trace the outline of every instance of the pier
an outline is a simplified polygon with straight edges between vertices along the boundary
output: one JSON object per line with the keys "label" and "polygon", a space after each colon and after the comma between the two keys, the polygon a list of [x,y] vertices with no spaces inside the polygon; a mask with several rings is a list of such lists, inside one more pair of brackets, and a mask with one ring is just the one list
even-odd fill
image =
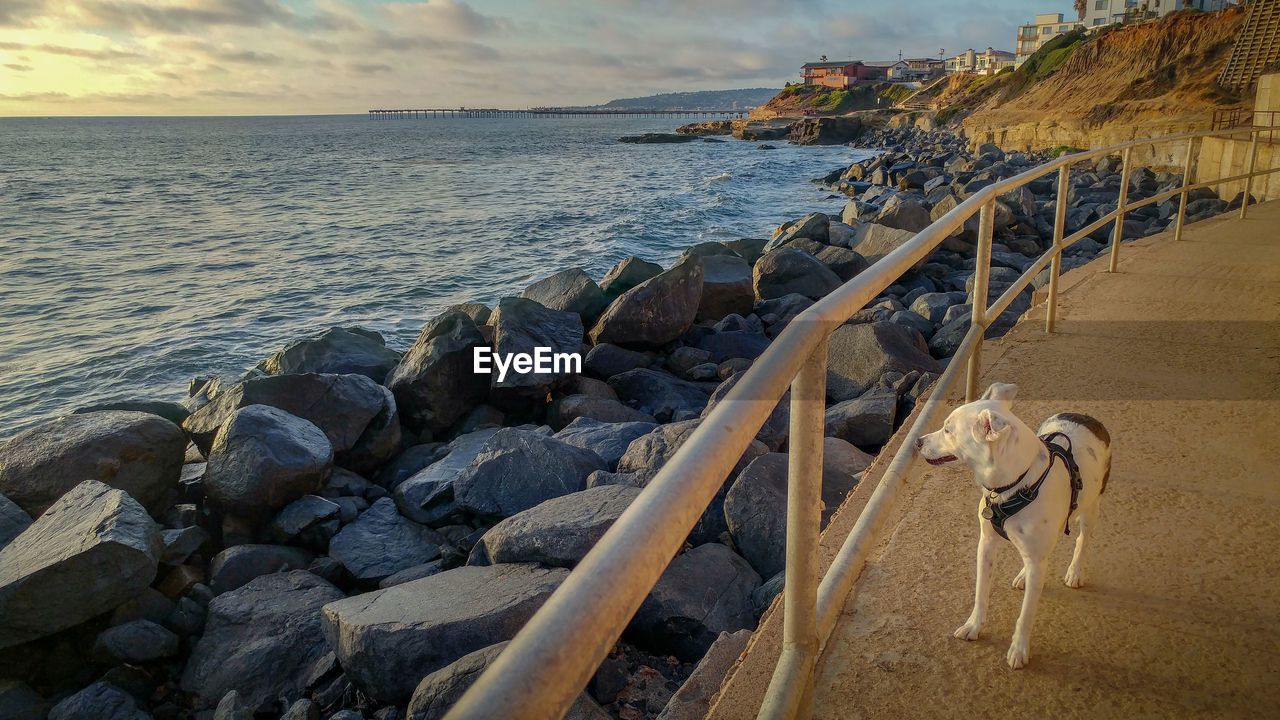
{"label": "pier", "polygon": [[371,109],[367,112],[371,118],[403,119],[441,117],[483,118],[516,117],[546,117],[611,116],[688,117],[741,118],[747,116],[748,110],[727,109],[723,110],[626,110],[561,108],[544,107],[524,109],[463,108]]}

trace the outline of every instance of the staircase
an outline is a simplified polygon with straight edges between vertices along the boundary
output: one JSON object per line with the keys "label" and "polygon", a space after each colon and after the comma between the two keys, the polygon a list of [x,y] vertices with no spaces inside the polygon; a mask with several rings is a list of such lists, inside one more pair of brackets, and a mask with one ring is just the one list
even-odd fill
{"label": "staircase", "polygon": [[1280,0],[1255,0],[1249,4],[1246,18],[1227,61],[1217,78],[1218,85],[1236,92],[1243,91],[1254,85],[1266,65],[1280,61]]}
{"label": "staircase", "polygon": [[933,98],[927,93],[940,83],[948,79],[948,76],[944,75],[901,100],[895,107],[901,109],[924,111],[933,109]]}

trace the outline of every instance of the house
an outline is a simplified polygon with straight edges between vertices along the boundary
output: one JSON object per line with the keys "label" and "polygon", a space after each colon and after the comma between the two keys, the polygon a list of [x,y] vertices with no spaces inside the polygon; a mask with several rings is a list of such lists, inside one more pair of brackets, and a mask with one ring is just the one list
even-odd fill
{"label": "house", "polygon": [[910,67],[907,61],[899,59],[894,61],[868,61],[864,64],[875,69],[881,73],[880,77],[891,81],[900,82],[906,81],[905,75],[909,72]]}
{"label": "house", "polygon": [[1084,27],[1082,22],[1064,20],[1064,15],[1060,13],[1036,14],[1034,22],[1019,26],[1017,39],[1015,65],[1020,65],[1046,43],[1053,38],[1077,28]]}
{"label": "house", "polygon": [[1234,4],[1234,0],[1087,0],[1083,22],[1088,28],[1138,20],[1154,19],[1185,8],[1191,8],[1206,12],[1221,10],[1230,4]]}
{"label": "house", "polygon": [[998,50],[988,47],[984,52],[976,52],[970,49],[945,61],[946,74],[971,73],[987,75],[994,74],[1007,67],[1013,67],[1016,59],[1015,53]]}
{"label": "house", "polygon": [[941,59],[927,58],[909,58],[905,61],[909,66],[904,74],[908,79],[924,81],[936,78],[945,74],[945,61]]}
{"label": "house", "polygon": [[860,61],[850,60],[829,62],[824,55],[821,61],[806,63],[802,66],[803,85],[817,85],[839,89],[846,89],[858,83],[870,81],[884,77],[884,72]]}

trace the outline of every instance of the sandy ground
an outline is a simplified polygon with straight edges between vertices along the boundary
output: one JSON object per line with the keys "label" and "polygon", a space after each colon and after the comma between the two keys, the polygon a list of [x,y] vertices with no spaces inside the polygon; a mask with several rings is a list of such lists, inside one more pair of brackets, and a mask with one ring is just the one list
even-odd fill
{"label": "sandy ground", "polygon": [[[814,719],[983,717],[1196,718],[1280,718],[1280,372],[1280,202],[1253,208],[1245,222],[1234,212],[1187,227],[1181,244],[1167,233],[1124,246],[1118,274],[1106,274],[1105,258],[1066,275],[1057,334],[1042,333],[1042,305],[1001,341],[986,344],[982,388],[994,380],[1019,384],[1015,412],[1033,427],[1056,411],[1085,412],[1104,421],[1114,440],[1113,470],[1102,506],[1102,520],[1085,565],[1084,588],[1070,590],[1061,583],[1074,538],[1058,543],[1032,635],[1030,666],[1015,672],[1004,661],[1022,593],[1008,585],[1020,565],[1015,551],[1007,545],[999,552],[987,626],[976,643],[954,639],[950,633],[965,620],[972,603],[978,491],[966,470],[927,467],[908,484],[830,639],[815,680]],[[782,616],[775,604],[708,717],[721,719],[754,718],[778,654]],[[822,543],[824,567],[848,532],[888,461],[884,454],[835,518]]]}

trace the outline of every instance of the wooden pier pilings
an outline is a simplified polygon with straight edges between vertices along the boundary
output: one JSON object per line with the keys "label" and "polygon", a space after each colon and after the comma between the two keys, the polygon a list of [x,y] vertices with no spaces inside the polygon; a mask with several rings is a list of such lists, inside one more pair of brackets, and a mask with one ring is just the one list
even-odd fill
{"label": "wooden pier pilings", "polygon": [[510,117],[560,117],[607,116],[692,117],[731,117],[740,118],[746,116],[747,110],[624,110],[556,108],[506,109],[480,108],[411,108],[409,109],[372,109],[368,111],[369,117],[377,119],[381,118],[398,119],[444,117],[483,118]]}

